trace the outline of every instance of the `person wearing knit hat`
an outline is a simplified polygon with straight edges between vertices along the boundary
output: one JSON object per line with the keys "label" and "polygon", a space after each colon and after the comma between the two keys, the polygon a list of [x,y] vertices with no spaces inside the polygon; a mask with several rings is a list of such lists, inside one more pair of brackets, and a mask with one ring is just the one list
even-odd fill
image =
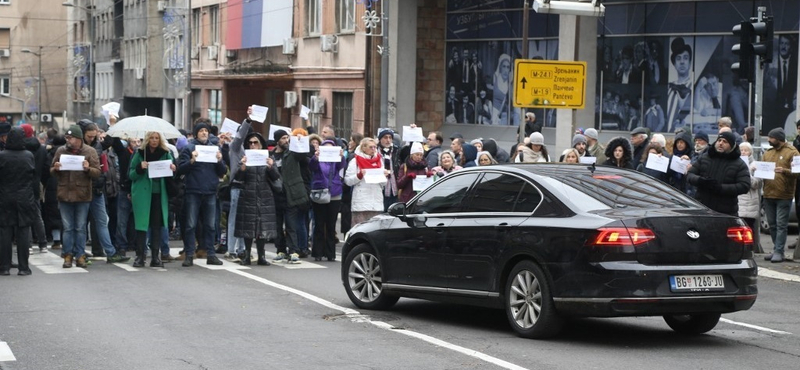
{"label": "person wearing knit hat", "polygon": [[772,254],[768,255],[765,260],[775,263],[783,262],[785,258],[784,254],[787,236],[789,215],[796,187],[798,174],[791,171],[793,157],[800,155],[795,147],[785,142],[786,134],[782,128],[775,128],[768,133],[768,138],[771,148],[764,153],[762,161],[775,163],[775,172],[774,179],[764,179],[763,192],[763,200],[772,240],[774,247]]}
{"label": "person wearing knit hat", "polygon": [[585,136],[581,134],[577,134],[573,136],[572,143],[572,148],[573,148],[579,151],[580,156],[586,156],[586,153],[587,141]]}
{"label": "person wearing knit hat", "polygon": [[544,145],[544,138],[542,133],[540,132],[534,132],[529,136],[530,140],[530,145]]}
{"label": "person wearing knit hat", "polygon": [[32,125],[25,123],[27,124],[24,124],[20,125],[24,133],[25,138],[32,138],[34,135],[34,129]]}
{"label": "person wearing knit hat", "polygon": [[427,162],[424,158],[424,150],[421,142],[413,142],[410,149],[410,153],[404,164],[400,168],[397,183],[398,195],[397,202],[408,202],[416,193],[413,188],[413,181],[419,176],[425,176],[430,177],[434,174],[427,166]]}
{"label": "person wearing knit hat", "polygon": [[592,128],[589,128],[585,130],[583,135],[586,137],[587,143],[587,150],[588,155],[596,158],[596,163],[602,163],[606,161],[605,152],[605,148],[599,141],[599,135],[596,129]]}
{"label": "person wearing knit hat", "polygon": [[392,137],[392,139],[394,134],[393,130],[389,129],[383,129],[379,131],[379,133],[377,139],[380,140],[385,136],[388,135]]}
{"label": "person wearing knit hat", "polygon": [[273,134],[273,140],[277,142],[281,140],[284,136],[289,136],[289,134],[287,131],[280,129],[278,130],[276,130]]}
{"label": "person wearing knit hat", "polygon": [[[180,153],[178,161],[177,176],[184,175],[185,194],[184,198],[185,206],[185,231],[183,235],[184,259],[182,266],[187,267],[194,265],[195,250],[199,247],[201,251],[206,251],[206,265],[223,265],[215,254],[214,243],[216,228],[215,224],[217,200],[216,196],[219,179],[225,176],[228,171],[227,167],[217,144],[210,139],[210,127],[207,118],[196,119],[193,131],[194,138],[189,141],[186,146]],[[198,146],[211,151],[212,147],[216,147],[216,162],[198,160],[199,155]],[[202,234],[198,244],[195,235],[198,224],[202,224]],[[131,174],[138,169],[130,168]],[[144,261],[137,256],[137,262]]]}
{"label": "person wearing knit hat", "polygon": [[80,126],[78,125],[71,125],[65,133],[65,137],[69,136],[70,137],[79,138],[83,141],[83,132]]}

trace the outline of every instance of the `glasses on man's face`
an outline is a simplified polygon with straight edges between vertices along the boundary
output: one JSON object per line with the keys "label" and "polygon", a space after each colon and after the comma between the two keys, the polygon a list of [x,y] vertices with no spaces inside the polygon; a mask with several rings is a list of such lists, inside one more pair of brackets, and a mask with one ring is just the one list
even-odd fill
{"label": "glasses on man's face", "polygon": [[257,145],[261,143],[258,141],[249,141],[249,144],[252,145]]}

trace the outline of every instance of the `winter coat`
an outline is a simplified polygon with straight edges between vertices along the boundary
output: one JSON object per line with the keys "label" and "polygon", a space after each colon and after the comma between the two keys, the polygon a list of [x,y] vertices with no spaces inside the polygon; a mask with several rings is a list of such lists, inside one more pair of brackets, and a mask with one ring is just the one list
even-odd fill
{"label": "winter coat", "polygon": [[[162,220],[164,226],[167,226],[168,218],[168,197],[164,178],[150,178],[146,169],[141,168],[141,164],[144,159],[148,161],[169,160],[175,162],[171,152],[158,148],[152,154],[146,146],[136,151],[131,161],[128,175],[131,182],[131,201],[133,209],[136,231],[147,231],[150,224],[150,214],[152,198],[152,193],[160,193],[161,202]],[[159,187],[154,192],[153,186]]]}
{"label": "winter coat", "polygon": [[[532,149],[527,146],[520,145],[518,148],[518,151],[514,161],[516,163],[544,163],[549,162],[549,158],[544,156],[542,151],[537,153]],[[521,160],[520,159],[520,154],[522,155]]]}
{"label": "winter coat", "polygon": [[[672,149],[672,160],[675,160],[685,155],[692,159],[694,155],[694,144],[691,135],[685,131],[676,134]],[[687,193],[687,183],[685,174],[670,170],[668,174],[668,181],[670,185],[682,192]],[[686,143],[686,148],[682,151],[678,150],[676,144],[678,141],[682,141]]]}
{"label": "winter coat", "polygon": [[0,202],[0,227],[26,227],[32,225],[34,220],[38,219],[39,210],[33,189],[33,184],[38,184],[33,154],[26,150],[24,142],[24,130],[15,127],[8,133],[4,151],[0,151]]}
{"label": "winter coat", "polygon": [[[633,162],[631,145],[629,140],[623,137],[616,137],[609,141],[609,142],[605,149],[606,161],[601,163],[604,165],[623,168],[635,169]],[[614,150],[619,146],[623,147],[623,164],[619,166],[614,156]]]}
{"label": "winter coat", "polygon": [[79,155],[84,156],[84,159],[89,162],[89,168],[85,171],[56,171],[54,166],[50,168],[51,175],[56,177],[58,181],[57,196],[59,202],[91,202],[93,197],[93,180],[100,176],[100,163],[95,149],[82,143],[80,148],[76,150],[68,149],[66,145],[62,146],[57,149],[52,163],[60,162],[60,157],[65,154],[72,155]]}
{"label": "winter coat", "polygon": [[[352,188],[351,212],[381,212],[384,210],[383,197],[383,190],[385,183],[373,184],[367,183],[356,175],[361,171],[357,163],[357,158],[354,157],[348,165],[345,177],[345,183]],[[365,156],[358,147],[356,150],[356,156]]]}
{"label": "winter coat", "polygon": [[[668,167],[668,172],[663,172],[646,167],[646,159],[640,163],[636,169],[638,171],[646,174],[652,177],[657,179],[666,184],[668,183],[669,175],[672,171]],[[670,156],[666,154],[662,155],[672,160]]]}
{"label": "winter coat", "polygon": [[191,164],[192,155],[197,145],[203,145],[216,146],[210,138],[206,143],[201,143],[196,139],[191,140],[181,152],[178,160],[177,173],[179,176],[184,175],[185,194],[194,194],[209,195],[216,194],[219,181],[227,172],[227,168],[224,158],[216,163],[196,162]]}
{"label": "winter coat", "polygon": [[47,158],[48,154],[46,148],[42,145],[39,142],[34,136],[29,138],[24,138],[24,145],[27,150],[31,152],[34,156],[35,175],[33,187],[34,191],[34,196],[38,201],[41,197],[41,193],[40,184],[44,184],[49,176],[49,162],[47,162]]}
{"label": "winter coat", "polygon": [[[241,184],[242,188],[238,201],[235,223],[235,237],[242,238],[271,240],[277,237],[276,204],[270,181],[280,180],[280,174],[275,166],[256,166],[246,167],[243,171],[239,165],[236,174],[235,181]],[[259,132],[247,135],[247,141],[252,137],[257,137],[262,143],[262,147],[266,147],[266,142]]]}
{"label": "winter coat", "polygon": [[[47,171],[47,179],[45,184],[45,188],[43,215],[43,220],[48,230],[53,229],[57,229],[59,230],[63,228],[57,197],[58,181],[57,177],[50,174],[50,171]],[[63,143],[64,137],[59,137],[53,140],[52,144],[48,148],[47,163],[52,163],[57,149],[65,144]]]}
{"label": "winter coat", "polygon": [[[749,218],[758,218],[760,214],[760,193],[763,182],[764,179],[753,177],[754,169],[750,169],[750,188],[748,192],[738,196],[738,204],[739,208],[738,213],[738,217]],[[755,161],[751,155],[748,159],[748,163],[751,164]]]}
{"label": "winter coat", "polygon": [[[725,153],[718,152],[714,146],[709,146],[707,154],[702,156],[694,166],[687,173],[688,182],[697,187],[696,199],[713,210],[734,216],[738,214],[738,195],[747,193],[751,186],[749,168],[740,158],[741,154],[737,145],[732,151]],[[716,186],[709,186],[703,179],[711,179],[716,182]]]}
{"label": "winter coat", "polygon": [[315,156],[310,159],[309,166],[312,174],[311,187],[312,190],[323,189],[329,189],[331,197],[334,198],[341,197],[343,193],[342,179],[339,175],[339,171],[345,167],[346,163],[346,159],[343,155],[340,161],[335,163],[329,162],[319,162],[318,158]]}
{"label": "winter coat", "polygon": [[796,185],[797,173],[790,173],[791,165],[794,156],[800,155],[793,146],[783,142],[780,147],[769,148],[763,156],[762,161],[776,163],[776,167],[783,167],[786,171],[782,173],[775,173],[775,180],[765,180],[763,187],[763,197],[770,199],[793,199]]}
{"label": "winter coat", "polygon": [[415,162],[409,157],[401,167],[397,183],[398,191],[398,202],[407,202],[415,196],[417,192],[413,190],[413,179],[418,176],[422,177],[426,176],[430,177],[434,174],[428,169],[426,160]]}
{"label": "winter coat", "polygon": [[433,168],[439,165],[439,158],[440,154],[443,150],[442,146],[431,147],[430,149],[425,155],[425,159],[427,160],[428,166],[429,168]]}
{"label": "winter coat", "polygon": [[478,151],[476,147],[470,144],[464,143],[462,146],[462,166],[465,168],[478,166],[476,162]]}
{"label": "winter coat", "polygon": [[309,157],[304,153],[297,153],[290,151],[285,151],[278,153],[273,152],[269,154],[275,162],[282,179],[283,187],[283,192],[277,195],[278,206],[282,206],[308,208],[310,202],[309,191],[301,173],[308,168]]}
{"label": "winter coat", "polygon": [[131,183],[128,177],[128,172],[131,160],[135,151],[131,149],[126,144],[125,146],[120,138],[114,138],[112,147],[117,157],[120,189],[126,192],[130,192]]}
{"label": "winter coat", "polygon": [[588,155],[596,158],[596,163],[604,163],[607,158],[605,154],[605,149],[598,141],[595,145],[587,147],[586,151],[587,151]]}
{"label": "winter coat", "polygon": [[510,156],[508,152],[503,149],[498,147],[496,141],[493,139],[482,140],[482,150],[490,153],[495,160],[499,163],[508,163],[510,160]]}
{"label": "winter coat", "polygon": [[[233,139],[229,146],[230,174],[230,178],[234,180],[231,182],[231,186],[241,188],[241,184],[237,179],[236,175],[240,167],[241,160],[245,154],[245,150],[249,149],[249,145],[245,149],[245,138],[251,132],[251,123],[249,118],[243,121],[239,127],[239,129],[233,137]],[[267,149],[265,142],[261,136],[260,140],[265,143],[262,144],[262,148]]]}
{"label": "winter coat", "polygon": [[[638,166],[643,155],[650,143],[650,139],[645,139],[640,145],[633,148],[632,152],[632,162],[635,169]],[[612,154],[609,158],[613,158],[613,150]]]}

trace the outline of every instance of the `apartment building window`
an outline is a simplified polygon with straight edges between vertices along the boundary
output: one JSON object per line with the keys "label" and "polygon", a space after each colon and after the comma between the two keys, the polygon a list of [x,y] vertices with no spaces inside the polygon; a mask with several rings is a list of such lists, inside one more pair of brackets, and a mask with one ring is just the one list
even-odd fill
{"label": "apartment building window", "polygon": [[10,40],[11,36],[10,33],[10,29],[6,28],[0,28],[0,49],[9,49],[10,47]]}
{"label": "apartment building window", "polygon": [[212,124],[220,124],[222,121],[221,109],[222,105],[222,97],[221,90],[209,90],[209,99],[208,118],[211,120]]}
{"label": "apartment building window", "polygon": [[308,35],[320,35],[321,26],[322,0],[306,0],[306,30]]}
{"label": "apartment building window", "polygon": [[0,5],[7,5],[11,3],[10,0],[0,0]]}
{"label": "apartment building window", "polygon": [[339,32],[353,32],[355,29],[355,0],[337,0],[337,5],[336,9],[337,17],[337,23]]}
{"label": "apartment building window", "polygon": [[209,14],[210,18],[209,23],[210,39],[209,41],[211,45],[218,45],[220,41],[219,28],[219,6],[217,5],[209,8]]}
{"label": "apartment building window", "polygon": [[6,75],[7,76],[0,76],[0,94],[3,95],[10,95],[10,77]]}
{"label": "apartment building window", "polygon": [[197,8],[192,10],[192,28],[191,32],[192,38],[192,42],[196,45],[202,45],[201,24],[201,9]]}
{"label": "apartment building window", "polygon": [[344,138],[349,138],[352,132],[353,122],[353,92],[334,92],[333,95],[332,110],[333,114],[332,121],[337,137]]}

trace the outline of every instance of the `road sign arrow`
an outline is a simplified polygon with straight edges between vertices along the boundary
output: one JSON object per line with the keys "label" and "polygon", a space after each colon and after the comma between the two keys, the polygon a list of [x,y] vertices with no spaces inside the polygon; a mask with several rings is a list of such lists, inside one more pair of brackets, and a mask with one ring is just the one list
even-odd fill
{"label": "road sign arrow", "polygon": [[525,89],[526,87],[525,88],[527,81],[525,77],[523,77],[521,81],[522,85],[522,88]]}

